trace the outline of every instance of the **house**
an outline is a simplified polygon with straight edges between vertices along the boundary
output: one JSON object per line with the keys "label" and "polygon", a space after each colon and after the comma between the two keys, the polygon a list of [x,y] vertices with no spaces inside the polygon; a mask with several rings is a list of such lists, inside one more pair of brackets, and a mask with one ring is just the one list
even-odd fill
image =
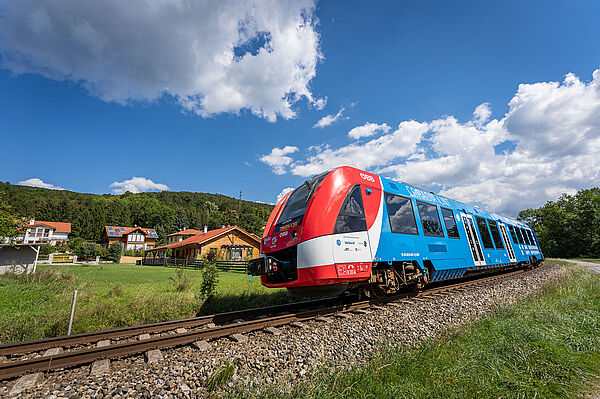
{"label": "house", "polygon": [[155,230],[150,228],[135,227],[105,226],[104,230],[103,230],[100,242],[103,248],[108,249],[113,243],[121,243],[122,245],[123,251],[130,250],[144,250],[151,249],[155,247],[158,236]]}
{"label": "house", "polygon": [[260,238],[236,226],[229,226],[223,228],[207,231],[173,243],[151,249],[146,251],[145,257],[166,257],[167,250],[172,249],[172,258],[185,259],[192,259],[203,257],[210,259],[241,260],[253,259],[259,257],[260,243]]}
{"label": "house", "polygon": [[201,231],[193,229],[185,229],[179,232],[174,233],[167,235],[167,244],[170,244],[179,242],[198,234],[203,234],[207,232],[206,228],[206,226],[204,231]]}
{"label": "house", "polygon": [[48,244],[54,246],[58,244],[66,244],[69,240],[68,236],[71,231],[71,223],[63,222],[57,222],[39,221],[32,219],[25,223],[21,228],[21,232],[17,237],[15,241],[27,244],[37,243],[42,244]]}

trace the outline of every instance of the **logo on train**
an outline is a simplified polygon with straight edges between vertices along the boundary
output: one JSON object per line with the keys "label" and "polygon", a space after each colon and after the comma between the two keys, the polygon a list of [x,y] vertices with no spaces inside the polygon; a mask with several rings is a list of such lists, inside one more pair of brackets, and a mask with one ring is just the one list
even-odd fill
{"label": "logo on train", "polygon": [[363,179],[374,183],[375,181],[374,177],[370,175],[364,173],[360,173],[361,178]]}
{"label": "logo on train", "polygon": [[341,241],[339,238],[336,242],[337,245],[340,246],[341,246]]}

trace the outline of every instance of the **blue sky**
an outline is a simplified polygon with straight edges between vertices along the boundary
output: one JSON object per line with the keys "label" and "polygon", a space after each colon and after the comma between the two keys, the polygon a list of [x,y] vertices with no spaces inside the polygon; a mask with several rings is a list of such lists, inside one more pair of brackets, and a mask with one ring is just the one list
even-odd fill
{"label": "blue sky", "polygon": [[[0,0],[0,138],[4,148],[0,180],[15,183],[33,178],[68,190],[105,194],[124,187],[222,193],[237,197],[242,189],[244,199],[272,202],[283,189],[299,185],[308,175],[346,163],[435,190],[459,200],[476,203],[510,215],[528,206],[538,206],[564,193],[599,185],[600,165],[593,152],[600,147],[600,74],[592,75],[600,66],[599,2],[505,1],[499,2],[447,1],[370,3],[366,2],[254,2],[252,10],[233,9],[236,2],[194,5],[178,0],[190,10],[178,16],[162,6],[131,19],[131,11],[148,9],[146,1],[106,1],[106,8],[84,9],[73,0],[60,0],[51,5],[32,0],[16,2]],[[323,116],[339,114],[332,123],[314,127]],[[232,23],[211,26],[213,12]],[[368,123],[373,124],[356,138],[347,133]],[[136,176],[153,181],[117,185]],[[188,33],[173,34],[173,27],[189,27]],[[226,52],[231,58],[214,62]],[[291,70],[298,64],[305,66],[300,72]]]}

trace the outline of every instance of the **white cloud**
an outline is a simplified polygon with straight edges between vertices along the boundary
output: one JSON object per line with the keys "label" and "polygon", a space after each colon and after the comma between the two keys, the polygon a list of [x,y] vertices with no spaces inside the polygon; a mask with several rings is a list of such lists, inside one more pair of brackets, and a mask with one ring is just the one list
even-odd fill
{"label": "white cloud", "polygon": [[20,181],[16,184],[23,186],[35,187],[48,189],[55,190],[64,190],[64,188],[47,183],[38,178],[32,178],[22,181]]}
{"label": "white cloud", "polygon": [[[540,206],[546,201],[555,199],[563,193],[573,193],[580,189],[600,185],[600,70],[594,71],[591,82],[583,82],[572,74],[567,74],[563,82],[544,82],[521,85],[509,103],[509,110],[503,118],[490,120],[491,112],[489,104],[485,103],[477,107],[471,120],[463,123],[450,116],[426,122],[407,121],[400,123],[398,129],[362,143],[355,141],[334,150],[327,145],[313,146],[302,159],[288,161],[286,170],[296,175],[307,176],[342,165],[350,165],[380,173],[404,181],[435,189],[442,194],[461,201],[482,204],[493,210],[513,216],[521,209]],[[506,141],[515,142],[515,149],[497,154],[494,147]]]}
{"label": "white cloud", "polygon": [[137,177],[133,176],[132,179],[121,181],[123,182],[113,182],[109,187],[113,188],[113,193],[118,194],[122,194],[128,191],[132,193],[137,193],[151,191],[164,191],[169,190],[168,186],[164,184],[156,183],[149,179],[142,177]]}
{"label": "white cloud", "polygon": [[318,122],[313,125],[313,128],[323,128],[328,126],[336,122],[343,117],[343,113],[345,109],[344,107],[341,107],[339,111],[334,115],[327,115],[321,118]]}
{"label": "white cloud", "polygon": [[264,155],[259,158],[259,160],[269,165],[272,169],[274,173],[280,175],[286,173],[284,168],[292,162],[292,158],[286,155],[299,151],[298,147],[292,146],[286,146],[283,148],[273,148],[270,154]]}
{"label": "white cloud", "polygon": [[385,123],[381,124],[371,123],[367,123],[356,127],[352,129],[348,132],[348,136],[354,139],[358,139],[362,137],[368,137],[380,132],[387,133],[391,129],[390,126]]}
{"label": "white cloud", "polygon": [[285,188],[278,194],[276,202],[277,203],[288,193],[294,190],[294,188],[292,187],[288,187],[286,188]]}
{"label": "white cloud", "polygon": [[316,64],[322,59],[313,0],[284,1],[270,0],[195,1],[181,0],[150,1],[146,0],[108,0],[100,2],[69,0],[42,2],[35,0],[0,0],[0,51],[3,67],[16,74],[36,73],[55,80],[76,82],[101,99],[125,104],[137,101],[153,101],[165,94],[172,95],[184,109],[205,116],[226,112],[237,113],[245,109],[274,122],[278,116],[288,119],[297,115],[291,106],[304,98],[320,110],[325,104],[325,99],[314,99],[309,83],[316,75]]}

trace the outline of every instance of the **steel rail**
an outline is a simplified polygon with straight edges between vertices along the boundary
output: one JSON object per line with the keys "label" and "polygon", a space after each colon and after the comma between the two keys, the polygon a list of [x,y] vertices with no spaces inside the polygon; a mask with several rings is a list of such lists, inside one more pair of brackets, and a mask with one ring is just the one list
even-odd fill
{"label": "steel rail", "polygon": [[273,327],[288,324],[295,321],[306,321],[321,316],[369,308],[370,306],[394,301],[404,298],[425,298],[436,293],[453,291],[463,287],[483,285],[492,281],[505,279],[512,276],[525,273],[532,270],[522,269],[506,273],[477,279],[469,281],[460,281],[456,283],[432,288],[420,292],[416,295],[405,293],[391,297],[359,301],[351,303],[333,305],[326,308],[319,308],[265,318],[174,334],[155,337],[147,339],[117,343],[102,347],[89,348],[29,359],[0,363],[0,380],[8,379],[31,372],[47,371],[86,364],[101,359],[109,359],[142,353],[149,350],[176,347],[192,343],[196,341],[220,338],[229,336],[233,334],[261,330],[269,326]]}

